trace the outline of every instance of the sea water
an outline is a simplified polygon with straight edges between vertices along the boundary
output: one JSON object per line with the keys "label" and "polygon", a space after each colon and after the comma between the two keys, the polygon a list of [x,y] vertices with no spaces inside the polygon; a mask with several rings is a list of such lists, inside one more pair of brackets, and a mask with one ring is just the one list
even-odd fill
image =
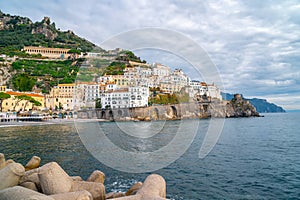
{"label": "sea water", "polygon": [[[265,117],[257,118],[236,118],[226,119],[220,137],[212,151],[203,159],[199,159],[199,150],[203,142],[210,120],[200,120],[196,135],[187,151],[173,163],[155,172],[163,176],[167,183],[167,197],[173,199],[296,199],[300,199],[300,113],[281,113],[279,114],[265,114]],[[106,166],[93,157],[85,148],[73,124],[64,125],[47,125],[4,127],[0,127],[0,152],[4,153],[7,159],[11,159],[24,164],[34,155],[41,156],[42,164],[52,161],[56,161],[66,170],[69,175],[79,175],[85,179],[96,169],[103,171],[106,175],[105,185],[107,192],[114,191],[125,191],[133,184],[138,181],[142,181],[151,173],[124,173]],[[136,139],[129,143],[122,135],[122,131],[115,130],[110,133],[109,138],[127,150],[133,149],[137,150],[142,149],[151,150],[160,148],[168,143],[169,138],[175,136],[174,128],[183,122],[179,121],[166,121],[164,128],[156,138],[154,142],[148,143],[143,139]],[[111,130],[115,123],[107,123],[99,122],[104,129]],[[147,126],[146,122],[134,122],[143,127]],[[191,126],[191,132],[196,128]]]}

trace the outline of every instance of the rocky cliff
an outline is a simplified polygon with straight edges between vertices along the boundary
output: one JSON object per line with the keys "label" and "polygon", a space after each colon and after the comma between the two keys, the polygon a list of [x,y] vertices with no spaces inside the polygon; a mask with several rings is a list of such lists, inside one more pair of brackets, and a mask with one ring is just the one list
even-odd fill
{"label": "rocky cliff", "polygon": [[241,94],[235,94],[233,99],[229,101],[226,105],[226,117],[250,117],[252,116],[259,117],[259,113],[257,112],[255,107],[247,100],[243,99]]}
{"label": "rocky cliff", "polygon": [[[283,108],[273,103],[268,102],[266,99],[253,98],[251,99],[245,98],[242,96],[245,100],[247,100],[255,107],[257,112],[262,113],[279,112],[286,112]],[[234,98],[234,94],[224,93],[223,92],[221,93],[223,100],[230,100]]]}
{"label": "rocky cliff", "polygon": [[28,17],[15,16],[8,14],[6,14],[0,11],[0,54],[9,54],[12,52],[19,52],[25,46],[36,46],[55,47],[75,49],[79,49],[83,52],[87,52],[92,50],[96,45],[76,35],[70,30],[66,31],[62,31],[58,28],[57,30],[55,23],[50,21],[50,17],[46,17],[40,22],[32,22]]}

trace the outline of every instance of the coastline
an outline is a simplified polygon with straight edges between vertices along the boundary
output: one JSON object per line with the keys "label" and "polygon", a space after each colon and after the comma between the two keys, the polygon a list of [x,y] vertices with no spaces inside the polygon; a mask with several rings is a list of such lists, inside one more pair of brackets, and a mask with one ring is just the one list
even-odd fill
{"label": "coastline", "polygon": [[27,126],[31,126],[50,125],[69,124],[71,124],[75,122],[109,122],[108,120],[100,119],[50,119],[52,120],[36,121],[26,121],[22,122],[18,121],[8,122],[1,122],[0,124],[0,128],[9,127]]}

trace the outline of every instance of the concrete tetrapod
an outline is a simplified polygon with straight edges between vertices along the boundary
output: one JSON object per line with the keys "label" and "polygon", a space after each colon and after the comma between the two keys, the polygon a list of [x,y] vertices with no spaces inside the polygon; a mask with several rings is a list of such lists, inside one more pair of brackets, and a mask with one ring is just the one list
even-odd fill
{"label": "concrete tetrapod", "polygon": [[51,162],[46,164],[39,168],[38,173],[38,175],[41,187],[43,193],[47,195],[51,195],[56,194],[70,192],[72,185],[73,181],[72,180],[66,172],[55,162]]}
{"label": "concrete tetrapod", "polygon": [[19,185],[28,189],[30,189],[34,191],[37,191],[38,193],[38,190],[35,183],[33,182],[24,182],[20,184]]}
{"label": "concrete tetrapod", "polygon": [[25,171],[24,177],[23,175],[19,181],[19,185],[20,185],[24,186],[22,184],[24,183],[31,182],[35,184],[38,191],[40,192],[42,191],[38,175],[39,169],[40,168],[35,168],[37,169],[28,170],[30,171]]}
{"label": "concrete tetrapod", "polygon": [[87,191],[83,190],[84,191],[80,191],[64,193],[53,195],[51,195],[49,196],[56,200],[93,200],[93,198],[91,194]]}
{"label": "concrete tetrapod", "polygon": [[136,183],[132,186],[131,187],[125,194],[126,196],[135,195],[140,188],[142,187],[143,183],[142,182],[138,182]]}
{"label": "concrete tetrapod", "polygon": [[82,181],[74,181],[71,190],[72,192],[77,191],[85,190],[91,193],[93,200],[105,200],[105,188],[103,184],[101,183],[90,182]]}
{"label": "concrete tetrapod", "polygon": [[104,184],[105,178],[105,174],[102,172],[98,170],[95,170],[89,177],[87,180],[89,182],[96,182]]}
{"label": "concrete tetrapod", "polygon": [[53,198],[37,192],[20,186],[16,186],[8,188],[7,188],[3,190],[0,190],[0,199],[3,200],[54,200]]}
{"label": "concrete tetrapod", "polygon": [[20,163],[12,163],[0,170],[0,190],[10,187],[18,185],[20,178],[24,175],[25,169]]}
{"label": "concrete tetrapod", "polygon": [[159,175],[155,174],[152,174],[147,177],[142,186],[138,191],[136,195],[129,196],[113,199],[116,200],[165,200],[166,196],[166,183],[163,177]]}
{"label": "concrete tetrapod", "polygon": [[141,189],[136,193],[141,195],[144,197],[159,197],[166,198],[166,183],[163,177],[157,174],[152,174],[148,176],[144,182],[141,188]]}
{"label": "concrete tetrapod", "polygon": [[6,166],[5,157],[6,156],[2,153],[0,153],[0,170]]}
{"label": "concrete tetrapod", "polygon": [[33,169],[38,168],[40,165],[41,160],[40,157],[36,156],[33,156],[30,160],[25,166],[25,170],[27,171]]}
{"label": "concrete tetrapod", "polygon": [[111,199],[116,198],[123,197],[126,195],[122,192],[111,192],[107,194],[106,195],[106,199]]}
{"label": "concrete tetrapod", "polygon": [[9,160],[6,160],[5,165],[6,163],[6,166],[12,163],[16,163],[11,159],[7,159]]}

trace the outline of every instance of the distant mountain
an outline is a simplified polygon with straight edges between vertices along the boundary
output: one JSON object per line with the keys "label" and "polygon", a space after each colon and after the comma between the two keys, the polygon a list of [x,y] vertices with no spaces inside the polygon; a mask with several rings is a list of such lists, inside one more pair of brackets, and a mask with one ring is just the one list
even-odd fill
{"label": "distant mountain", "polygon": [[[276,104],[268,102],[267,100],[263,99],[256,98],[248,99],[243,97],[244,99],[249,100],[250,103],[256,108],[257,112],[262,113],[279,112],[287,112],[281,107],[276,105]],[[223,99],[226,100],[230,100],[234,98],[234,96],[233,94],[225,93],[222,92],[221,94]]]}
{"label": "distant mountain", "polygon": [[25,17],[17,16],[13,16],[9,14],[6,14],[0,11],[0,54],[5,54],[10,55],[20,53],[20,50],[25,46],[33,46],[56,47],[63,48],[78,49],[84,52],[91,51],[96,45],[90,42],[85,39],[79,37],[69,30],[67,31],[60,31],[60,29],[57,29],[54,22],[51,22],[49,17],[45,17],[41,22],[37,22],[33,23],[29,18]]}

